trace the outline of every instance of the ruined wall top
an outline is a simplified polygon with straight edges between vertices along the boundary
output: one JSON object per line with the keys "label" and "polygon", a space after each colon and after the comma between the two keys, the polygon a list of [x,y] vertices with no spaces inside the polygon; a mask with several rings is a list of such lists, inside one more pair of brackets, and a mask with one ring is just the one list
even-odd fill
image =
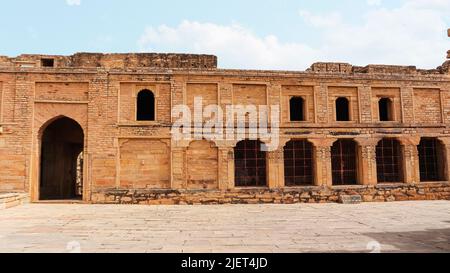
{"label": "ruined wall top", "polygon": [[[125,70],[130,70],[150,68],[161,69],[217,70],[217,57],[213,55],[160,53],[115,53],[111,54],[93,53],[78,53],[68,56],[55,55],[25,54],[15,57],[0,56],[0,68],[26,69],[67,68],[99,68]],[[306,71],[308,73],[327,73],[350,74],[387,74],[410,75],[431,75],[442,74],[446,75],[450,74],[450,50],[447,55],[449,59],[440,66],[434,69],[419,69],[414,66],[382,65],[378,65],[370,64],[366,66],[357,66],[347,63],[325,62],[318,62],[311,65]]]}
{"label": "ruined wall top", "polygon": [[0,66],[8,66],[28,68],[52,67],[59,68],[77,67],[82,68],[92,68],[99,67],[120,69],[145,67],[154,68],[174,68],[197,69],[213,69],[217,68],[217,57],[213,55],[183,54],[139,53],[111,54],[93,53],[77,53],[71,56],[51,55],[24,54],[14,58],[0,56]]}
{"label": "ruined wall top", "polygon": [[450,65],[449,60],[442,65],[434,69],[417,69],[416,66],[383,65],[376,65],[372,64],[365,66],[354,66],[350,64],[346,63],[322,62],[314,63],[307,71],[311,72],[322,73],[336,73],[351,74],[355,73],[376,74],[394,74],[413,75],[417,74],[421,75],[432,74],[448,74],[450,69]]}

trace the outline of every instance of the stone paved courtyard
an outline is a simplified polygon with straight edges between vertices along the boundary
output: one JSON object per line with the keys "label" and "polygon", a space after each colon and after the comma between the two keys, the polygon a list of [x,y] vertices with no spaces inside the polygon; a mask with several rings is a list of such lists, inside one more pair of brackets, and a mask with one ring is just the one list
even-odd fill
{"label": "stone paved courtyard", "polygon": [[144,206],[31,204],[0,211],[0,252],[176,252],[360,252],[380,251],[385,252],[450,252],[450,202],[446,201],[426,202],[369,203],[356,205],[321,204],[273,205],[178,206]]}

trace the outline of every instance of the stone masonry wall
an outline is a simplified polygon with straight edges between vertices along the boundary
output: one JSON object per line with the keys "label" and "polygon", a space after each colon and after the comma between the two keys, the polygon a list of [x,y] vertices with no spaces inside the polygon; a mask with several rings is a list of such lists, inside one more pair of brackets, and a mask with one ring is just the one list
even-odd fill
{"label": "stone masonry wall", "polygon": [[[354,193],[362,195],[365,201],[382,201],[426,199],[448,199],[448,183],[450,178],[450,75],[442,69],[423,71],[413,67],[381,66],[354,67],[348,64],[316,63],[307,71],[290,72],[286,71],[225,70],[216,68],[217,57],[208,55],[148,54],[81,54],[70,56],[22,55],[16,58],[0,57],[0,192],[20,192],[29,193],[33,202],[39,201],[41,137],[46,127],[60,117],[68,117],[80,125],[84,132],[83,200],[87,202],[146,203],[242,203],[335,202],[341,193]],[[235,187],[234,170],[234,151],[237,141],[195,142],[171,140],[171,108],[182,103],[192,107],[194,96],[203,96],[203,106],[216,103],[224,109],[228,105],[275,105],[281,108],[280,148],[267,154],[267,186],[259,189],[240,189]],[[314,145],[314,184],[310,188],[285,188],[283,147],[289,140],[305,139]],[[331,188],[331,147],[335,141],[342,138],[354,140],[358,148],[358,187]],[[403,181],[393,186],[377,185],[376,174],[375,147],[381,138],[396,138],[402,144]],[[420,183],[418,146],[421,137],[434,138],[442,144],[443,183]],[[151,90],[155,95],[156,121],[136,122],[136,94],[143,89]],[[304,97],[306,121],[297,123],[289,121],[289,99],[293,96]],[[351,105],[352,122],[335,122],[334,100],[341,96],[348,98]],[[393,99],[395,120],[385,123],[379,121],[378,99],[386,96]],[[54,58],[55,67],[42,67],[41,58]]]}
{"label": "stone masonry wall", "polygon": [[92,202],[104,204],[138,204],[155,205],[159,204],[168,205],[191,205],[232,204],[262,204],[266,203],[283,204],[306,203],[323,203],[338,202],[341,195],[359,195],[364,202],[381,202],[404,201],[431,200],[450,200],[450,184],[446,183],[426,183],[415,185],[399,185],[391,184],[387,185],[365,186],[353,186],[328,188],[320,187],[308,187],[288,189],[268,190],[270,189],[246,189],[223,191],[198,191],[181,190],[175,191],[171,190],[167,191],[126,190],[116,189],[95,192],[93,196]]}

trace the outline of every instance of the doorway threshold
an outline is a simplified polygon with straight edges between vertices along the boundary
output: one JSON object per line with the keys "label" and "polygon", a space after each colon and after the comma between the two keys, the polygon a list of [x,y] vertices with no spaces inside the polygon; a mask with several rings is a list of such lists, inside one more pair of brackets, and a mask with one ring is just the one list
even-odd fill
{"label": "doorway threshold", "polygon": [[86,204],[86,202],[82,200],[78,199],[69,199],[65,200],[39,200],[32,203],[41,204]]}

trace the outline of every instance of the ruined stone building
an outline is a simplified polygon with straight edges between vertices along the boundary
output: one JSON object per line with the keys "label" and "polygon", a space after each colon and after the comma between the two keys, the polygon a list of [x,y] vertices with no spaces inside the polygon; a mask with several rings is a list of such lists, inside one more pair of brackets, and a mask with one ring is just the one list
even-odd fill
{"label": "ruined stone building", "polygon": [[[216,56],[176,54],[101,54],[80,53],[70,56],[24,55],[14,58],[0,57],[0,192],[28,192],[31,201],[78,199],[87,202],[102,203],[177,204],[335,202],[342,195],[360,195],[364,201],[450,199],[450,73],[448,61],[436,69],[422,70],[412,66],[372,65],[361,67],[343,63],[315,63],[305,72],[218,69]],[[170,110],[176,105],[193,106],[194,98],[201,96],[205,105],[216,104],[225,109],[227,105],[277,105],[280,110],[280,144],[278,150],[266,152],[261,150],[262,140],[243,139],[212,141],[207,140],[175,141],[170,134],[174,119]]]}

